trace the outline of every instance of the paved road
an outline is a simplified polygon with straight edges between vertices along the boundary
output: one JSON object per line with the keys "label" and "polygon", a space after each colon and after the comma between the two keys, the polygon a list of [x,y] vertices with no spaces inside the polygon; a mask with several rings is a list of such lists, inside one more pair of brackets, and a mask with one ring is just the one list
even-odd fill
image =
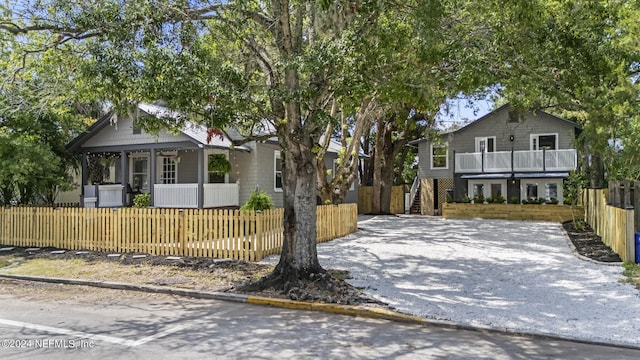
{"label": "paved road", "polygon": [[24,285],[5,281],[0,283],[0,358],[5,359],[177,359],[283,359],[288,358],[309,359],[414,359],[523,359],[571,358],[594,359],[640,359],[640,351],[489,333],[438,328],[314,312],[282,309],[235,303],[182,298],[165,295],[140,293],[49,284],[27,285],[28,291],[23,290]]}

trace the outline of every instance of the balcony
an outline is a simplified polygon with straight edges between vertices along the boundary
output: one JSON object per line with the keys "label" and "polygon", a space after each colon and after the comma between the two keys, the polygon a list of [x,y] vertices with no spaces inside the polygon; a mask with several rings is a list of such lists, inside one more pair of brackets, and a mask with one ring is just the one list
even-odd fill
{"label": "balcony", "polygon": [[455,153],[455,173],[492,173],[515,172],[535,172],[571,171],[577,169],[577,154],[575,149],[564,149],[560,150],[540,150],[518,151],[487,152],[483,153]]}

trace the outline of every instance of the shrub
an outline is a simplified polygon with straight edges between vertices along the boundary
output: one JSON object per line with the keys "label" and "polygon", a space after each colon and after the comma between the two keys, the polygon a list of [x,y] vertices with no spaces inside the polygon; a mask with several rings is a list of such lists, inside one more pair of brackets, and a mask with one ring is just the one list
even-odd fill
{"label": "shrub", "polygon": [[484,202],[484,196],[480,194],[481,195],[476,195],[473,200],[475,204],[483,204]]}
{"label": "shrub", "polygon": [[515,196],[513,196],[510,198],[511,204],[518,204],[519,202],[519,197]]}
{"label": "shrub", "polygon": [[264,210],[273,208],[274,206],[273,202],[270,196],[262,190],[257,189],[250,197],[247,201],[241,208],[241,210]]}
{"label": "shrub", "polygon": [[505,197],[500,195],[500,196],[493,198],[493,203],[500,204],[504,203],[506,201]]}
{"label": "shrub", "polygon": [[145,208],[150,206],[151,204],[151,194],[147,193],[142,193],[144,194],[136,194],[133,200],[134,207],[139,208]]}
{"label": "shrub", "polygon": [[488,197],[485,199],[486,203],[490,204],[494,203],[494,198],[490,197]]}

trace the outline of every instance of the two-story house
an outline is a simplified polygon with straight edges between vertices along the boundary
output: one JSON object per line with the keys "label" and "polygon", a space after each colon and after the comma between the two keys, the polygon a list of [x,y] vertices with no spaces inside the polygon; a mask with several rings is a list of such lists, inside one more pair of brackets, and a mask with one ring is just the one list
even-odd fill
{"label": "two-story house", "polygon": [[495,198],[502,196],[506,201],[539,198],[556,199],[563,204],[563,182],[577,166],[577,153],[572,144],[582,129],[578,124],[541,111],[520,114],[506,104],[458,130],[442,133],[434,139],[420,139],[410,143],[418,147],[419,165],[418,178],[412,190],[413,201],[420,197],[421,214],[437,214],[447,195],[454,199],[473,198],[478,196]]}

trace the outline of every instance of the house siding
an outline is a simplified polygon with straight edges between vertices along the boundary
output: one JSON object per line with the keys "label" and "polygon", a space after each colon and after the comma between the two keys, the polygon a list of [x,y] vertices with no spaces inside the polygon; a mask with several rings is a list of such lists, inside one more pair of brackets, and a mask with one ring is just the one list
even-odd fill
{"label": "house siding", "polygon": [[431,141],[428,140],[420,143],[418,146],[418,157],[419,161],[418,174],[419,178],[428,178],[435,179],[452,178],[454,171],[454,157],[453,136],[444,136],[448,146],[448,169],[431,169]]}
{"label": "house siding", "polygon": [[248,200],[252,193],[256,189],[257,181],[257,151],[253,151],[249,153],[245,152],[236,152],[236,156],[232,161],[235,167],[235,176],[239,181],[239,191],[240,193],[239,198],[241,207]]}
{"label": "house siding", "polygon": [[[455,166],[455,153],[475,153],[475,138],[480,137],[495,137],[495,151],[530,150],[530,134],[558,134],[558,149],[573,149],[576,134],[575,125],[542,112],[536,114],[528,113],[518,122],[509,122],[509,108],[506,107],[500,111],[492,113],[481,119],[456,132],[444,134],[442,139],[448,143],[449,150],[448,154],[449,158],[448,170],[431,170],[431,140],[422,141],[418,145],[419,162],[418,177],[423,178],[430,178],[437,179],[453,177]],[[515,140],[510,141],[511,134]]]}
{"label": "house siding", "polygon": [[280,191],[275,191],[274,186],[274,152],[280,150],[280,145],[269,143],[258,143],[255,150],[257,163],[255,168],[257,169],[256,176],[256,184],[263,190],[272,197],[275,207],[279,208],[283,207],[283,193]]}
{"label": "house siding", "polygon": [[128,118],[118,119],[117,124],[113,124],[106,126],[83,144],[83,147],[95,147],[108,146],[131,145],[145,144],[164,143],[191,141],[185,134],[171,134],[163,130],[157,136],[148,134],[143,131],[139,134],[133,134],[133,120]]}
{"label": "house siding", "polygon": [[[558,145],[559,149],[568,149],[573,148],[573,142],[575,138],[575,127],[569,123],[544,113],[533,114],[529,112],[520,122],[509,122],[509,113],[508,108],[504,110],[490,115],[482,120],[472,124],[465,128],[453,134],[454,138],[454,149],[460,153],[470,153],[475,152],[475,137],[488,137],[495,136],[495,151],[530,150],[530,134],[539,134],[558,133]],[[510,141],[510,135],[514,135],[514,142]]]}

